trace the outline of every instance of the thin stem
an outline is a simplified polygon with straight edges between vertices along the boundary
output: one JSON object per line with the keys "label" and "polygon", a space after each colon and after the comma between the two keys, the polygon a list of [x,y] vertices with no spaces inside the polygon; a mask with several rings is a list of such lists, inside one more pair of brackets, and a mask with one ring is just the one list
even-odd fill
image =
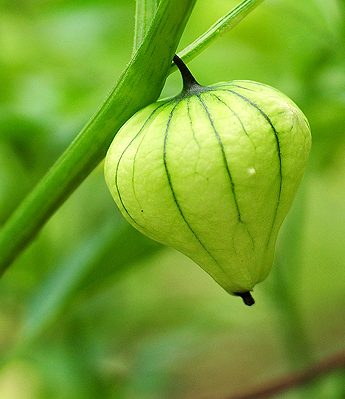
{"label": "thin stem", "polygon": [[[210,28],[184,49],[177,54],[186,63],[194,58],[203,51],[214,41],[236,26],[244,18],[260,4],[265,0],[244,0],[216,22]],[[173,63],[170,73],[176,70],[176,65]]]}
{"label": "thin stem", "polygon": [[345,369],[345,352],[341,352],[329,358],[323,360],[317,363],[303,371],[287,376],[278,381],[274,381],[260,388],[254,389],[245,393],[238,395],[229,396],[228,399],[265,399],[275,397],[279,394],[307,384],[315,380],[336,370]]}
{"label": "thin stem", "polygon": [[195,87],[200,87],[200,85],[196,80],[184,62],[176,55],[175,55],[173,59],[174,62],[177,66],[182,76],[183,82],[183,91],[187,92],[188,91]]}

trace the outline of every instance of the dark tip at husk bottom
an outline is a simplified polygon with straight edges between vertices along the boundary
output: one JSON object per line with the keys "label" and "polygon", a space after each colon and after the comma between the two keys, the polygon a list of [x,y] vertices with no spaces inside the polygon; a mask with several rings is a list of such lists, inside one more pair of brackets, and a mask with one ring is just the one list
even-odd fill
{"label": "dark tip at husk bottom", "polygon": [[245,292],[235,292],[234,295],[237,296],[241,297],[245,305],[250,306],[254,305],[255,304],[255,300],[254,299],[249,291]]}

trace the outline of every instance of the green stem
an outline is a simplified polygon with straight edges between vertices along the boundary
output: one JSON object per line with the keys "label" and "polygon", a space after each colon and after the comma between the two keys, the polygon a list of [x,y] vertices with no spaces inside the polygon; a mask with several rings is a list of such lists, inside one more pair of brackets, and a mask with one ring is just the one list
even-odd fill
{"label": "green stem", "polygon": [[[245,0],[235,7],[228,13],[221,18],[204,33],[184,49],[177,54],[186,63],[194,58],[203,51],[215,40],[220,37],[233,28],[244,18],[260,4],[265,0]],[[172,71],[176,70],[176,65],[172,65]]]}
{"label": "green stem", "polygon": [[153,20],[159,5],[159,0],[136,0],[135,25],[134,33],[133,54],[136,52],[142,43],[145,37],[148,32]]}
{"label": "green stem", "polygon": [[[116,132],[136,111],[153,102],[157,99],[163,87],[175,51],[196,0],[162,0],[150,29],[142,44],[134,56],[114,89],[98,112],[85,127],[53,167],[17,209],[2,229],[0,236],[0,275],[4,272],[6,268],[15,258],[18,254],[33,238],[44,224],[54,212],[97,165],[103,158]],[[155,58],[152,63],[153,53]]]}

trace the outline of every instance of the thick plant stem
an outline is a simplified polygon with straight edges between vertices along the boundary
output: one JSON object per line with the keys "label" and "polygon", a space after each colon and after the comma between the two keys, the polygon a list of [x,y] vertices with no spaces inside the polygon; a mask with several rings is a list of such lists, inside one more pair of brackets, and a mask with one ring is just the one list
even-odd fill
{"label": "thick plant stem", "polygon": [[133,54],[136,52],[142,43],[145,37],[148,32],[159,4],[159,0],[136,0],[135,25],[134,39],[133,48]]}
{"label": "thick plant stem", "polygon": [[143,42],[113,90],[94,118],[90,121],[48,173],[23,202],[4,226],[0,234],[0,276],[7,267],[27,244],[32,240],[40,229],[54,212],[89,173],[95,168],[105,155],[106,151],[118,129],[137,111],[157,99],[161,91],[170,68],[172,59],[181,36],[196,0],[162,0],[150,29]]}

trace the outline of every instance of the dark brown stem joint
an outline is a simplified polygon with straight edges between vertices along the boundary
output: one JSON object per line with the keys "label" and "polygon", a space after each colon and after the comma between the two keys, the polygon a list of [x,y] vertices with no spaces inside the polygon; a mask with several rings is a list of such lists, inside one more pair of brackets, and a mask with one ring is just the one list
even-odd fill
{"label": "dark brown stem joint", "polygon": [[245,292],[235,292],[234,295],[241,297],[245,305],[250,306],[254,305],[255,304],[255,300],[254,299],[249,291]]}

